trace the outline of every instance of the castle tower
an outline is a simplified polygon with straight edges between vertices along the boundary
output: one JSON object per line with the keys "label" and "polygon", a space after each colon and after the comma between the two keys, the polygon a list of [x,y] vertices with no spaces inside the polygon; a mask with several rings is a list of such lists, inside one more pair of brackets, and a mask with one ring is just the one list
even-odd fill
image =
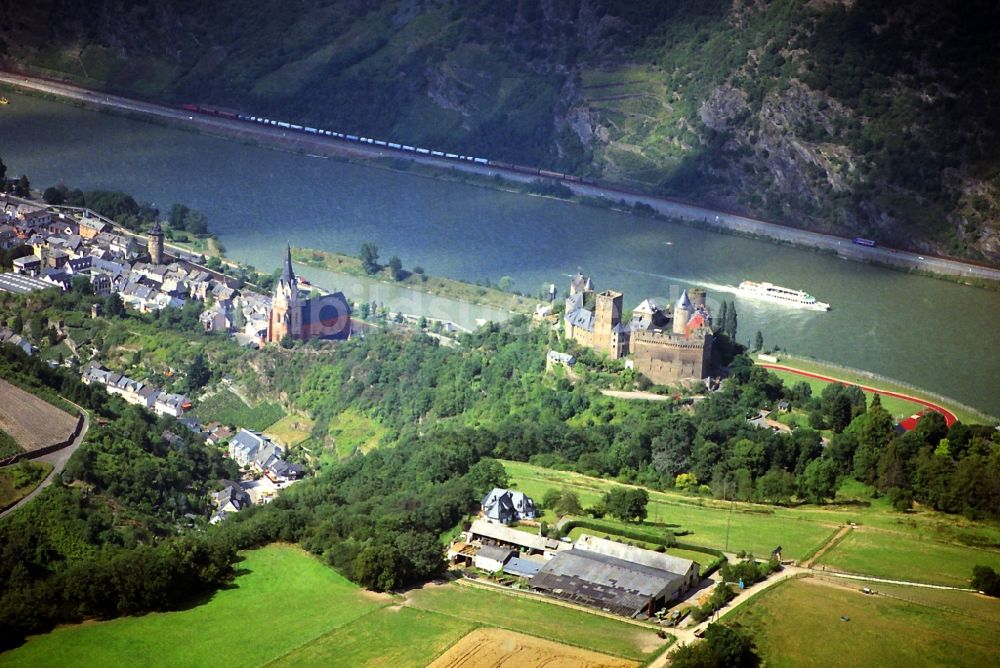
{"label": "castle tower", "polygon": [[690,319],[694,309],[692,304],[688,297],[688,292],[683,290],[675,305],[673,313],[673,333],[679,335],[684,335],[686,332],[686,327]]}
{"label": "castle tower", "polygon": [[298,290],[291,260],[290,247],[286,251],[286,257],[282,273],[277,283],[273,297],[271,311],[269,315],[268,342],[280,342],[286,334],[294,338],[301,338],[302,328],[302,315],[298,297]]}
{"label": "castle tower", "polygon": [[623,298],[622,293],[608,290],[597,294],[594,316],[594,347],[605,352],[613,358],[621,357],[624,353],[621,344],[621,336],[618,325],[621,321]]}
{"label": "castle tower", "polygon": [[159,265],[163,263],[164,235],[158,221],[154,222],[148,234],[147,248],[150,258],[151,263],[155,265]]}

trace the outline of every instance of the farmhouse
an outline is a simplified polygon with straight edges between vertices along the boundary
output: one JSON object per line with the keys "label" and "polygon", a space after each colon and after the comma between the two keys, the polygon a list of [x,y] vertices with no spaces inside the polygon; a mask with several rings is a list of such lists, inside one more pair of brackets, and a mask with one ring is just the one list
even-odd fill
{"label": "farmhouse", "polygon": [[583,534],[574,544],[573,549],[561,552],[543,566],[531,581],[532,588],[556,597],[580,603],[630,617],[649,616],[695,584],[698,579],[698,564],[691,561]]}
{"label": "farmhouse", "polygon": [[537,513],[533,500],[522,492],[499,488],[495,488],[483,498],[481,503],[484,516],[491,521],[507,524],[523,519],[534,519]]}

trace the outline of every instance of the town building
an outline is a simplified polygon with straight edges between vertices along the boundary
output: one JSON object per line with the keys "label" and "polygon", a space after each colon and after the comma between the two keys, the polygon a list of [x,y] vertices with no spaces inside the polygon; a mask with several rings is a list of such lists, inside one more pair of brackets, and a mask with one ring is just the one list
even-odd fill
{"label": "town building", "polygon": [[351,332],[351,310],[346,298],[341,292],[314,297],[303,297],[300,293],[292,266],[290,246],[287,250],[283,270],[275,288],[268,319],[267,342],[278,343],[287,335],[294,340],[308,340],[313,338],[328,339],[347,339]]}
{"label": "town building", "polygon": [[713,337],[710,312],[706,304],[706,292],[700,289],[684,290],[672,308],[661,308],[651,299],[644,300],[627,317],[623,311],[623,294],[612,290],[597,292],[590,278],[577,273],[570,282],[570,295],[565,304],[564,331],[566,337],[617,359],[632,355],[635,369],[656,384],[671,384],[682,380],[706,378],[710,372]]}

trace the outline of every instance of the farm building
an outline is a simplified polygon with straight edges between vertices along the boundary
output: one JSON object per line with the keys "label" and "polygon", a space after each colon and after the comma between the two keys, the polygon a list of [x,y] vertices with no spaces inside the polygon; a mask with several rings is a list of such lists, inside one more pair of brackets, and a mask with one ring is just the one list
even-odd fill
{"label": "farm building", "polygon": [[530,582],[532,587],[556,597],[580,603],[630,617],[650,615],[696,583],[698,578],[698,563],[592,536],[585,535],[580,537],[571,550],[561,552],[543,566]]}
{"label": "farm building", "polygon": [[488,522],[484,520],[475,520],[468,532],[468,542],[477,542],[482,545],[499,545],[530,554],[535,554],[550,558],[561,550],[566,550],[570,549],[570,544]]}
{"label": "farm building", "polygon": [[499,488],[495,488],[483,498],[481,503],[484,515],[490,520],[505,524],[524,519],[534,519],[537,513],[533,500],[522,492]]}
{"label": "farm building", "polygon": [[475,556],[474,561],[475,567],[489,572],[496,572],[503,569],[507,561],[516,554],[515,550],[498,546],[486,545],[479,549]]}

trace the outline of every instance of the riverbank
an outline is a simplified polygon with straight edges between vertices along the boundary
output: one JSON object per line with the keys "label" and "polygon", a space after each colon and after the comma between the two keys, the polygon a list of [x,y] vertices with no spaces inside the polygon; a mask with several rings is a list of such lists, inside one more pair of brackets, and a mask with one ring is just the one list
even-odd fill
{"label": "riverbank", "polygon": [[[440,171],[471,174],[524,184],[538,180],[538,176],[500,167],[404,152],[388,148],[299,133],[241,121],[195,114],[165,106],[91,91],[67,84],[0,73],[0,83],[71,99],[102,109],[107,109],[133,117],[147,117],[172,126],[193,128],[211,135],[233,138],[255,145],[322,157],[344,156],[355,160],[371,162],[407,162]],[[613,184],[585,183],[568,180],[549,179],[554,185],[584,199],[610,200],[630,207],[645,206],[664,216],[684,220],[695,226],[714,229],[720,228],[758,238],[781,241],[800,247],[832,252],[841,258],[936,276],[945,276],[960,283],[982,287],[1000,284],[1000,269],[949,258],[939,258],[896,249],[856,246],[848,239],[789,227],[671,199],[635,192]]]}
{"label": "riverbank", "polygon": [[375,275],[365,272],[360,259],[352,256],[307,248],[292,248],[292,258],[294,262],[339,274],[366,278],[388,285],[407,288],[416,291],[452,300],[480,306],[504,310],[512,313],[531,314],[538,301],[498,289],[445,278],[428,275],[421,270],[403,270],[399,281],[393,277],[389,268],[384,265]]}
{"label": "riverbank", "polygon": [[998,418],[966,405],[951,398],[887,377],[872,372],[808,358],[776,353],[779,361],[776,365],[757,361],[755,363],[769,369],[786,367],[797,372],[832,378],[839,382],[866,387],[872,386],[873,391],[883,393],[904,394],[914,399],[919,403],[932,404],[944,409],[943,413],[949,413],[962,422],[968,424],[998,424]]}

